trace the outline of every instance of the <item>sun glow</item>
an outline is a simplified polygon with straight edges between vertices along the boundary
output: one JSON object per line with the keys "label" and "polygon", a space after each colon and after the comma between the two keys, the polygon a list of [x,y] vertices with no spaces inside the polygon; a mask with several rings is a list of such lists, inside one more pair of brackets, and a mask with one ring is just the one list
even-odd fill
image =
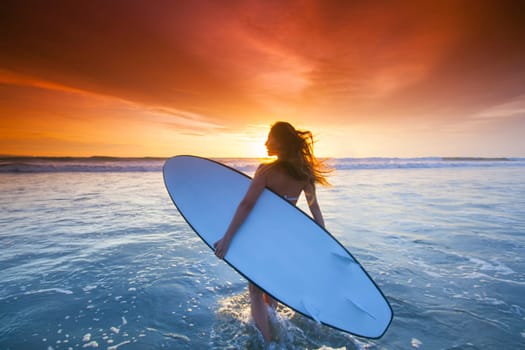
{"label": "sun glow", "polygon": [[246,153],[250,156],[257,158],[268,158],[267,151],[265,144],[266,140],[266,136],[259,136],[247,142],[247,151]]}

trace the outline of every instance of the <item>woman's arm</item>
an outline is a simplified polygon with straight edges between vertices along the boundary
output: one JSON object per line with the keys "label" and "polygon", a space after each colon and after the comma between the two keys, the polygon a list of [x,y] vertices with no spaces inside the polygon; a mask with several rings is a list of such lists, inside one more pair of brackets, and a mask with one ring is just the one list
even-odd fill
{"label": "woman's arm", "polygon": [[260,170],[261,170],[261,165],[257,170],[248,190],[243,199],[238,206],[231,222],[223,237],[218,241],[214,243],[215,251],[215,255],[221,259],[223,259],[235,234],[253,208],[258,198],[264,189],[266,182],[265,177]]}
{"label": "woman's arm", "polygon": [[314,219],[318,224],[324,228],[325,226],[323,217],[317,198],[315,186],[314,184],[309,184],[305,187],[304,191],[307,202],[310,210]]}

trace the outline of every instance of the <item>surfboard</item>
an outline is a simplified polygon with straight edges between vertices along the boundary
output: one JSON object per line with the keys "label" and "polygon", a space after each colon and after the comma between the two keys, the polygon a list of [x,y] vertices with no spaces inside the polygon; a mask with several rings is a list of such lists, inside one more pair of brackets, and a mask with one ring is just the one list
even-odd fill
{"label": "surfboard", "polygon": [[[235,270],[281,303],[319,323],[359,336],[369,338],[379,338],[385,333],[393,318],[392,308],[382,292],[361,265],[338,240],[303,211],[269,189],[265,189],[247,218],[237,232],[224,259]],[[216,161],[204,158],[184,155],[174,157],[166,161],[163,168],[164,182],[171,199],[182,216],[200,238],[213,250],[213,244],[222,237],[251,182],[251,177]]]}

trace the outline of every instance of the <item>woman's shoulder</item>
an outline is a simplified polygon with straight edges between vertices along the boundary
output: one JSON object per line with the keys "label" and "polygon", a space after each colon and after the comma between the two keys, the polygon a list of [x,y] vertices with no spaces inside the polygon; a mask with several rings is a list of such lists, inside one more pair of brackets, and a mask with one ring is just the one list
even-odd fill
{"label": "woman's shoulder", "polygon": [[258,168],[263,169],[267,169],[274,168],[280,164],[281,163],[283,163],[277,159],[274,160],[270,159],[269,160],[263,161],[259,164]]}
{"label": "woman's shoulder", "polygon": [[256,170],[255,174],[263,175],[268,173],[268,172],[272,167],[273,163],[260,163]]}

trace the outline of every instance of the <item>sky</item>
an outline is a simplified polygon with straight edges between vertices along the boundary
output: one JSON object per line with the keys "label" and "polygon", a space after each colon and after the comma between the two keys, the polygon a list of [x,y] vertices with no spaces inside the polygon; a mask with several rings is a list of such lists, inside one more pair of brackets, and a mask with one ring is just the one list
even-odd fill
{"label": "sky", "polygon": [[0,1],[0,154],[46,156],[168,156],[186,154],[214,157],[262,157],[269,127],[277,120],[289,121],[299,129],[312,131],[316,138],[315,151],[319,157],[414,157],[437,156],[525,157],[525,2],[473,0],[415,1],[292,1],[278,0],[256,1],[139,1],[135,0],[19,1]]}

